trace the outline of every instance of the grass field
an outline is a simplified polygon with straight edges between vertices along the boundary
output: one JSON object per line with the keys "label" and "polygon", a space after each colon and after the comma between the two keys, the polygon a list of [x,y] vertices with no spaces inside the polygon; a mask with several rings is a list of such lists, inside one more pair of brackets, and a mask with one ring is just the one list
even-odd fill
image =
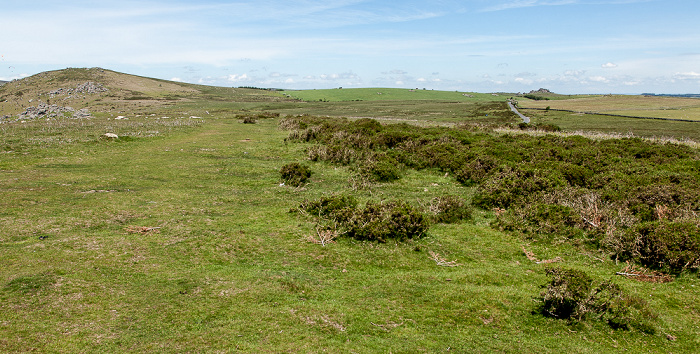
{"label": "grass field", "polygon": [[504,101],[513,95],[508,93],[491,94],[467,92],[445,91],[440,91],[417,89],[377,88],[356,88],[350,89],[344,88],[342,89],[308,90],[290,91],[283,91],[282,93],[297,99],[305,101],[322,101],[335,102],[358,101],[394,101],[398,100],[405,101],[428,100],[466,102],[481,102]]}
{"label": "grass field", "polygon": [[625,95],[591,97],[560,100],[539,100],[519,99],[519,106],[525,108],[543,108],[559,109],[580,112],[590,112],[632,116],[690,120],[695,121],[700,121],[700,99],[690,98],[633,96]]}
{"label": "grass field", "polygon": [[[7,352],[365,352],[581,352],[694,352],[700,344],[700,278],[688,271],[669,283],[648,283],[614,275],[627,265],[569,243],[553,244],[532,241],[490,228],[494,210],[476,210],[473,220],[454,224],[434,224],[424,238],[407,242],[376,243],[341,237],[325,246],[312,242],[317,233],[313,219],[290,211],[306,201],[337,193],[350,193],[361,202],[397,199],[425,208],[436,195],[451,194],[471,198],[475,187],[466,187],[439,169],[410,170],[398,181],[355,190],[350,182],[355,173],[348,167],[306,160],[310,143],[285,142],[289,132],[278,129],[279,118],[260,118],[256,124],[242,124],[239,117],[264,111],[291,114],[303,113],[393,118],[406,121],[447,123],[488,118],[456,97],[451,104],[393,102],[304,103],[259,90],[225,89],[183,85],[169,93],[139,89],[149,100],[96,97],[84,104],[95,107],[93,119],[77,120],[66,118],[0,124],[0,351]],[[561,257],[563,266],[584,270],[597,279],[612,279],[630,294],[644,298],[658,316],[656,334],[613,329],[598,321],[574,325],[535,313],[549,265],[531,261],[525,249],[544,261]],[[281,185],[279,169],[290,162],[302,162],[312,169],[311,182],[300,188]],[[112,131],[124,138],[110,141],[99,136]],[[139,87],[164,87],[142,81]],[[127,116],[129,120],[114,120],[116,114]],[[177,99],[157,98],[177,94]]]}

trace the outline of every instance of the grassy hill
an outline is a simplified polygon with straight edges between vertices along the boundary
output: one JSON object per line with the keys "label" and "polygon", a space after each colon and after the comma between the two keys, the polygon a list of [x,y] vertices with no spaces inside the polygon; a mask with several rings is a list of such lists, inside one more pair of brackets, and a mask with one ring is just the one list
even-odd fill
{"label": "grassy hill", "polygon": [[[76,119],[68,115],[0,123],[0,346],[5,352],[196,352],[200,351],[295,352],[693,352],[700,343],[700,280],[691,263],[677,273],[642,262],[645,258],[623,258],[624,243],[611,258],[614,236],[638,236],[636,223],[672,240],[697,221],[698,149],[678,144],[655,144],[637,138],[592,140],[580,136],[568,138],[533,130],[542,137],[520,136],[518,123],[498,96],[479,102],[459,101],[460,93],[432,92],[433,98],[337,102],[301,101],[270,91],[208,87],[155,80],[98,69],[72,69],[41,74],[0,87],[3,114],[14,104],[13,117],[38,101],[89,109],[92,117]],[[431,220],[444,208],[444,195],[467,203],[469,215],[456,222],[433,221],[423,235],[401,240],[389,238],[385,243],[352,238],[346,226],[371,212],[371,206],[401,201]],[[611,298],[585,297],[590,308],[613,308],[578,321],[549,316],[543,309],[557,291],[547,270],[559,267],[583,272],[596,284],[615,284],[600,291]],[[320,216],[328,209],[309,210],[317,202],[339,195],[354,198],[358,205],[330,218]],[[297,162],[310,168],[312,177],[303,185],[292,186],[280,176],[281,167]],[[46,95],[61,88],[72,89],[86,82],[97,82],[109,90],[92,94]],[[668,125],[649,125],[649,134],[664,135]],[[517,196],[528,196],[529,209],[516,205]],[[692,230],[685,247],[696,255]],[[407,220],[401,210],[390,220]],[[119,135],[115,140],[103,136],[107,131]],[[379,117],[380,124],[359,116]]]}
{"label": "grassy hill", "polygon": [[[14,115],[40,103],[54,104],[60,106],[69,106],[75,109],[88,108],[90,112],[116,115],[120,112],[147,110],[172,106],[176,103],[193,102],[200,100],[214,101],[233,100],[244,102],[270,102],[283,100],[279,97],[273,97],[264,91],[248,89],[219,88],[141,77],[99,68],[73,68],[41,73],[21,80],[17,80],[0,87],[0,113]],[[105,90],[91,92],[77,89],[87,83],[95,83]]]}

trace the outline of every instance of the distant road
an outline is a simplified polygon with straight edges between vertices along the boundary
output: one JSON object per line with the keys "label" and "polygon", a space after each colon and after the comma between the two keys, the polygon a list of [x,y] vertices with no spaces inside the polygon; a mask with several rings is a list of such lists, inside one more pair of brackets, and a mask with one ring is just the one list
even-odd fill
{"label": "distant road", "polygon": [[530,118],[525,116],[518,111],[512,103],[513,102],[508,101],[508,104],[511,110],[516,114],[522,119],[524,123],[529,124],[530,122]]}

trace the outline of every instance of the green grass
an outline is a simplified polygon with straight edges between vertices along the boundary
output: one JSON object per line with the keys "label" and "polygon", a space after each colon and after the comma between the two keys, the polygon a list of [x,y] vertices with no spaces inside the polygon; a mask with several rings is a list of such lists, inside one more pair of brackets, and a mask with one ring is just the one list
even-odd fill
{"label": "green grass", "polygon": [[570,99],[563,99],[548,101],[544,100],[536,101],[523,98],[519,99],[519,106],[526,108],[542,108],[561,109],[576,112],[588,112],[643,117],[690,120],[691,121],[700,121],[700,100],[693,98],[665,97],[654,97],[627,95],[616,95],[612,96],[575,96]]}
{"label": "green grass", "polygon": [[553,124],[561,127],[563,131],[574,132],[594,132],[628,134],[642,137],[673,138],[681,140],[688,139],[696,142],[700,141],[700,123],[696,122],[670,121],[604,116],[591,114],[580,114],[567,112],[522,110],[523,114],[530,116],[532,124]]}
{"label": "green grass", "polygon": [[304,90],[294,91],[282,91],[282,93],[297,99],[310,102],[315,101],[340,102],[351,101],[393,101],[397,100],[404,101],[426,100],[435,101],[478,102],[503,101],[514,95],[505,93],[499,94],[491,94],[467,92],[447,91],[440,91],[417,89],[375,88],[354,88],[350,89],[345,88],[341,89]]}
{"label": "green grass", "polygon": [[[644,283],[613,275],[625,266],[580,247],[532,242],[492,229],[493,211],[478,210],[472,222],[432,226],[424,239],[403,243],[360,242],[342,237],[325,247],[307,241],[315,232],[314,219],[288,211],[304,201],[335,193],[350,193],[361,202],[400,199],[425,208],[436,195],[451,194],[470,198],[474,190],[457,183],[453,177],[435,170],[407,171],[401,180],[354,191],[348,180],[355,174],[346,167],[305,161],[307,144],[284,142],[288,133],[277,128],[278,119],[259,119],[257,124],[242,124],[235,115],[264,110],[284,113],[327,112],[343,116],[377,116],[422,122],[431,118],[440,123],[483,118],[470,115],[448,114],[465,103],[433,103],[386,102],[304,103],[265,96],[264,92],[211,88],[168,105],[118,106],[91,119],[0,124],[0,297],[0,346],[4,352],[361,352],[619,352],[693,352],[700,343],[700,282],[695,274],[685,274],[670,284]],[[613,278],[627,292],[645,298],[659,318],[656,335],[614,330],[596,322],[576,326],[534,314],[547,266],[529,261],[521,249],[525,247],[542,259],[564,258],[563,265],[583,270],[600,280]],[[303,188],[280,186],[280,167],[291,162],[306,162],[312,170],[311,182]],[[98,139],[109,128],[128,138],[115,141]],[[431,251],[460,266],[440,267],[431,257]],[[130,120],[108,120],[111,114],[127,115]],[[141,227],[159,227],[147,232],[137,232]]]}
{"label": "green grass", "polygon": [[[8,351],[157,351],[174,352],[203,350],[280,351],[436,352],[449,349],[463,352],[520,351],[556,351],[599,352],[628,348],[637,351],[689,351],[697,345],[697,278],[687,277],[670,284],[657,285],[614,279],[631,292],[649,297],[654,309],[662,314],[662,331],[679,339],[670,343],[663,334],[651,336],[599,328],[571,328],[562,322],[532,314],[541,285],[546,283],[543,266],[529,262],[520,249],[526,242],[489,229],[490,213],[481,212],[474,223],[432,226],[427,238],[407,244],[380,244],[342,239],[323,248],[305,239],[314,232],[311,220],[287,212],[305,199],[348,190],[349,170],[321,163],[312,164],[312,181],[304,190],[279,186],[279,166],[303,159],[304,144],[286,144],[273,119],[250,125],[224,118],[160,138],[147,138],[126,142],[79,143],[31,153],[29,164],[17,158],[3,167],[1,232],[2,279],[3,348]],[[401,198],[420,205],[443,193],[471,195],[469,190],[439,172],[411,172],[399,182],[353,192],[362,200]],[[574,248],[526,245],[541,258],[564,257],[567,265],[584,268],[599,278],[607,278],[622,267],[611,261],[601,261]],[[429,257],[429,250],[461,264],[457,267],[440,267]],[[149,233],[128,233],[128,227],[161,227]]]}

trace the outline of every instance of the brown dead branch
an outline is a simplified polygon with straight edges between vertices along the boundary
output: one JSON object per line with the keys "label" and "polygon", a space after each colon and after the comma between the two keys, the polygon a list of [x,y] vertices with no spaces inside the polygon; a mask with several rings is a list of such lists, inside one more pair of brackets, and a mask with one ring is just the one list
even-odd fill
{"label": "brown dead branch", "polygon": [[330,243],[335,243],[335,238],[337,238],[338,234],[336,230],[327,229],[323,230],[316,229],[316,235],[311,235],[307,237],[307,241],[312,243],[319,244],[323,246]]}
{"label": "brown dead branch", "polygon": [[136,233],[145,234],[153,232],[159,232],[160,227],[149,227],[133,226],[129,226],[124,229],[129,233]]}
{"label": "brown dead branch", "polygon": [[624,276],[630,279],[646,282],[659,283],[664,283],[673,281],[672,277],[663,273],[646,269],[646,268],[636,266],[628,263],[626,267],[621,271],[616,273],[616,275]]}
{"label": "brown dead branch", "polygon": [[396,328],[404,324],[404,322],[399,323],[395,323],[391,322],[384,325],[377,324],[372,322],[370,322],[371,324],[384,330],[388,332],[391,328],[392,329]]}
{"label": "brown dead branch", "polygon": [[537,264],[547,264],[561,262],[564,260],[560,257],[556,257],[552,259],[544,260],[539,260],[535,255],[533,252],[529,251],[523,246],[522,245],[522,249],[525,255],[528,259],[529,260],[534,262]]}
{"label": "brown dead branch", "polygon": [[435,261],[438,266],[456,267],[457,266],[462,265],[456,262],[456,260],[452,261],[447,261],[444,257],[440,256],[440,254],[433,251],[429,251],[430,257],[433,261]]}

